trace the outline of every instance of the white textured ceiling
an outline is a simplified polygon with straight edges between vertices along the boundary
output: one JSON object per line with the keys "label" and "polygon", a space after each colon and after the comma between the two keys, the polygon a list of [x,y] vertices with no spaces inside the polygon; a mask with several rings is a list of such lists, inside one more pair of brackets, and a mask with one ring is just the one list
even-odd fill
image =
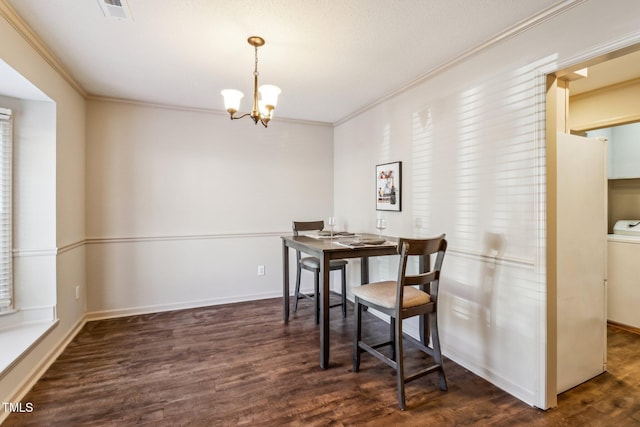
{"label": "white textured ceiling", "polygon": [[568,1],[547,0],[224,0],[128,0],[133,20],[126,21],[105,18],[97,0],[0,0],[9,4],[37,35],[88,95],[215,110],[224,110],[220,90],[234,87],[246,93],[241,110],[248,111],[252,90],[253,48],[246,43],[247,36],[258,35],[266,39],[266,45],[259,49],[260,82],[279,85],[283,90],[275,116],[333,123],[412,82],[434,69],[549,8]]}

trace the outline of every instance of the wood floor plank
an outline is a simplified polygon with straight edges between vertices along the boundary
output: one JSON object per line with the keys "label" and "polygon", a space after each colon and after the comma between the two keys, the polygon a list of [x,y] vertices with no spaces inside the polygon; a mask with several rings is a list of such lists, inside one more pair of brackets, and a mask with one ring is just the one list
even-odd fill
{"label": "wood floor plank", "polygon": [[[640,336],[613,326],[608,327],[609,351],[608,372],[559,396],[559,406],[546,412],[532,408],[449,360],[444,361],[450,390],[444,392],[439,390],[435,374],[413,382],[406,387],[408,411],[398,410],[394,371],[373,358],[363,355],[361,370],[357,375],[351,371],[353,308],[345,321],[337,311],[331,311],[331,367],[324,371],[319,368],[318,329],[314,322],[311,304],[302,304],[287,326],[281,320],[281,299],[265,300],[89,322],[84,327],[23,400],[34,405],[33,413],[12,413],[2,426],[237,426],[347,426],[356,425],[379,426],[401,425],[412,426],[560,426],[640,426]],[[387,334],[388,326],[368,313],[364,313],[365,330],[381,339]],[[405,354],[409,371],[419,366],[427,358],[408,344]]]}

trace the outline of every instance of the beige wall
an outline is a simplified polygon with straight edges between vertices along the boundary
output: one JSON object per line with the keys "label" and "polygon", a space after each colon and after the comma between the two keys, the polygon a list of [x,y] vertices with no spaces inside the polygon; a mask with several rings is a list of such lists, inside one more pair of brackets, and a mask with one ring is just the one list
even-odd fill
{"label": "beige wall", "polygon": [[[5,7],[0,7],[0,58],[42,91],[55,103],[55,119],[51,122],[53,135],[47,136],[53,146],[46,170],[51,172],[50,180],[52,187],[49,208],[40,213],[45,224],[51,224],[45,234],[48,238],[46,242],[38,241],[38,247],[27,247],[29,252],[22,262],[33,263],[47,267],[28,269],[27,273],[35,283],[39,280],[33,275],[44,274],[43,278],[49,285],[45,293],[48,298],[55,301],[57,315],[59,322],[55,328],[32,348],[23,358],[0,377],[0,401],[8,402],[24,393],[46,366],[42,366],[64,345],[65,341],[83,320],[85,311],[84,298],[75,299],[75,287],[79,285],[84,295],[85,289],[85,271],[84,248],[81,244],[84,238],[85,217],[84,164],[84,144],[85,101],[32,47],[7,20]],[[24,236],[23,242],[34,242],[31,237]]]}
{"label": "beige wall", "polygon": [[[104,101],[89,101],[87,111],[87,253],[88,311],[95,317],[211,304],[277,296],[281,295],[281,234],[290,232],[292,220],[326,219],[333,212],[333,131],[330,125],[274,120],[266,130],[248,120],[232,121],[225,114]],[[257,265],[265,265],[265,276],[257,276]]]}

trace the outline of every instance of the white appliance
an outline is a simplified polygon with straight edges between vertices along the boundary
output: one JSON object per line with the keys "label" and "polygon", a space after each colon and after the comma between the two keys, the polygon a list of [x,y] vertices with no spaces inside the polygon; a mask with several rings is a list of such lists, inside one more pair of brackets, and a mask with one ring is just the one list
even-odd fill
{"label": "white appliance", "polygon": [[557,140],[557,169],[558,173],[557,192],[557,392],[561,393],[606,371],[606,287],[607,207],[606,139],[588,138],[559,133]]}
{"label": "white appliance", "polygon": [[640,220],[619,220],[614,226],[614,234],[608,235],[608,268],[607,319],[612,322],[640,329],[640,271],[640,224]]}
{"label": "white appliance", "polygon": [[614,226],[614,235],[624,235],[635,236],[640,237],[640,220],[618,220]]}

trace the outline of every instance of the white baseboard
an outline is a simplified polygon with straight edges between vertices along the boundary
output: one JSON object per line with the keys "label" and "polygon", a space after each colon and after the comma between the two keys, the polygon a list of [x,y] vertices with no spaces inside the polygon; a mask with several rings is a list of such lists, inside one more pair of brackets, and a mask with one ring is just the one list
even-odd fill
{"label": "white baseboard", "polygon": [[282,292],[267,292],[265,293],[253,294],[249,295],[188,301],[168,304],[162,304],[128,308],[96,311],[86,313],[85,317],[87,321],[99,320],[137,315],[195,308],[210,306],[265,299],[280,297],[282,296]]}

